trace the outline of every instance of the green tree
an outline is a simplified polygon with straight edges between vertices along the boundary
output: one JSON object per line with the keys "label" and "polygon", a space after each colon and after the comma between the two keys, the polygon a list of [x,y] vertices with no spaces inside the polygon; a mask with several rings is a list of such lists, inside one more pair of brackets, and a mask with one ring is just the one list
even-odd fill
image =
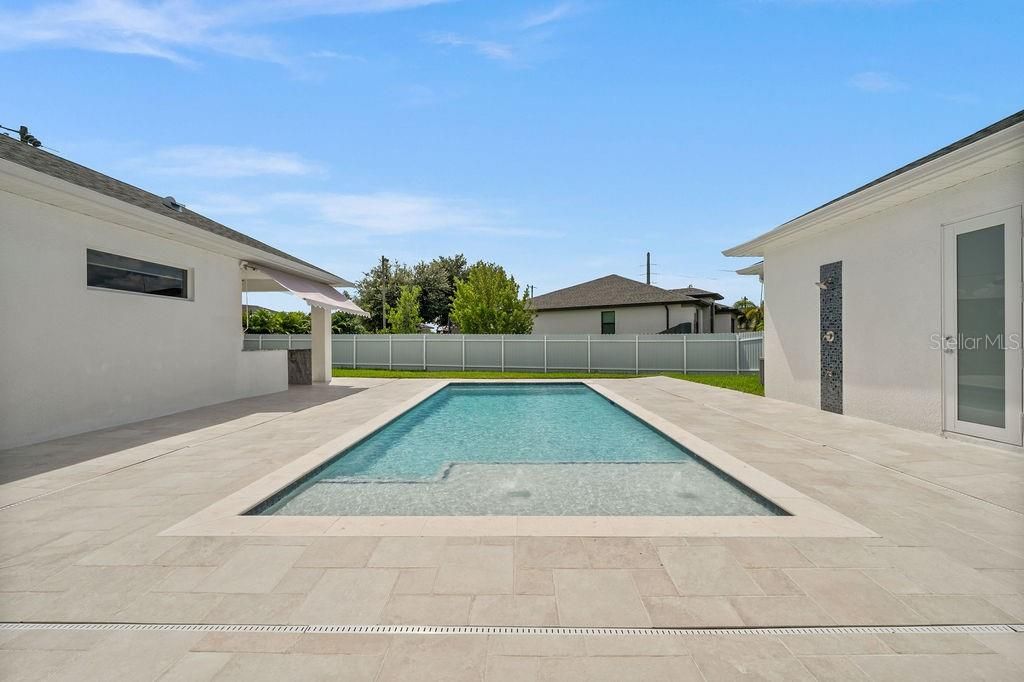
{"label": "green tree", "polygon": [[335,311],[331,317],[332,333],[337,334],[359,334],[366,333],[366,328],[361,317],[339,311]]}
{"label": "green tree", "polygon": [[420,309],[424,319],[446,329],[451,326],[451,308],[455,293],[456,282],[467,275],[467,261],[463,253],[449,257],[438,257],[428,262],[421,261],[413,269],[414,283],[421,288],[420,299]]}
{"label": "green tree", "polygon": [[747,298],[745,296],[732,305],[740,312],[738,322],[741,328],[750,331],[763,331],[764,327],[763,306],[759,306],[755,304]]}
{"label": "green tree", "polygon": [[420,287],[413,285],[402,286],[399,298],[395,306],[388,311],[389,332],[399,334],[414,334],[419,332],[419,326],[423,321],[420,312]]}
{"label": "green tree", "polygon": [[[247,333],[256,334],[276,334],[283,333],[281,322],[281,314],[275,311],[263,309],[256,309],[249,312],[248,321]],[[242,319],[243,329],[246,329],[246,320],[244,311],[243,310]]]}
{"label": "green tree", "polygon": [[292,334],[309,334],[311,330],[310,314],[296,311],[285,312],[277,313],[281,316],[280,323],[283,333]]}
{"label": "green tree", "polygon": [[413,283],[413,271],[407,266],[401,263],[386,260],[383,264],[377,263],[356,285],[357,292],[356,303],[371,316],[365,319],[365,326],[369,331],[376,332],[384,330],[386,326],[386,319],[383,308],[390,308],[396,305],[401,293],[401,287]]}
{"label": "green tree", "polygon": [[527,334],[532,331],[534,314],[529,306],[526,290],[520,296],[518,285],[513,277],[507,275],[503,268],[495,264],[481,261],[469,268],[466,277],[457,281],[451,316],[452,320],[462,333],[477,334]]}

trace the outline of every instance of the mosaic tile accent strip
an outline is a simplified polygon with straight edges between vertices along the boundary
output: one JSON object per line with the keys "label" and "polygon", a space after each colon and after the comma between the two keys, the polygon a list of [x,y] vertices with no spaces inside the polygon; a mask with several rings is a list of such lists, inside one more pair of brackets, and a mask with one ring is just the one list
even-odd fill
{"label": "mosaic tile accent strip", "polygon": [[842,333],[842,261],[820,265],[820,281],[827,287],[820,291],[820,402],[822,410],[839,414],[843,414],[843,356]]}

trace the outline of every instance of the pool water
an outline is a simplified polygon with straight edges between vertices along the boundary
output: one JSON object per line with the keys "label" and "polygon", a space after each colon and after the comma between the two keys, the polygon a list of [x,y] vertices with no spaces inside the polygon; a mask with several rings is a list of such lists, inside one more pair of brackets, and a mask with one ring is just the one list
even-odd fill
{"label": "pool water", "polygon": [[302,515],[588,515],[778,515],[786,513],[582,383],[550,384],[450,384],[249,512],[253,514]]}

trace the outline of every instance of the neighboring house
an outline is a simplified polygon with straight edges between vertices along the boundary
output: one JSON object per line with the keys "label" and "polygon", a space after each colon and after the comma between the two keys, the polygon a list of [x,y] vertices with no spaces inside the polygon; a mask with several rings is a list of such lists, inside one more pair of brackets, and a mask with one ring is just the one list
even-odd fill
{"label": "neighboring house", "polygon": [[763,277],[766,303],[765,383],[768,396],[924,431],[961,434],[1019,446],[1022,442],[1021,322],[1022,318],[1021,225],[1024,196],[1024,112],[1020,112],[827,203],[752,240],[723,252],[729,256],[761,256],[764,261],[739,271]]}
{"label": "neighboring house", "polygon": [[534,297],[529,301],[536,313],[534,334],[611,334],[704,333],[736,331],[737,311],[729,306],[718,303],[723,298],[720,294],[691,287],[679,289],[664,289],[616,275],[604,277]]}
{"label": "neighboring house", "polygon": [[314,379],[330,380],[330,309],[363,314],[332,287],[353,285],[348,281],[160,197],[5,136],[0,136],[0,319],[7,321],[0,344],[0,449],[154,417],[214,403],[287,389],[287,357],[284,351],[243,352],[239,313],[242,291],[292,290],[313,305]]}

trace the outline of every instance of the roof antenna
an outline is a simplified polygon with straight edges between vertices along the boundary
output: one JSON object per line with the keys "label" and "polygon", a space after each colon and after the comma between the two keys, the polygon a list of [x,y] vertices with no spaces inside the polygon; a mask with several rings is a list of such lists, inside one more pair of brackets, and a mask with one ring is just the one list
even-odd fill
{"label": "roof antenna", "polygon": [[646,254],[646,284],[649,285],[651,284],[651,253],[648,251]]}
{"label": "roof antenna", "polygon": [[21,142],[29,145],[38,148],[43,146],[40,140],[30,133],[28,127],[24,125],[21,126],[17,129],[15,129],[0,125],[1,129],[18,133]]}

